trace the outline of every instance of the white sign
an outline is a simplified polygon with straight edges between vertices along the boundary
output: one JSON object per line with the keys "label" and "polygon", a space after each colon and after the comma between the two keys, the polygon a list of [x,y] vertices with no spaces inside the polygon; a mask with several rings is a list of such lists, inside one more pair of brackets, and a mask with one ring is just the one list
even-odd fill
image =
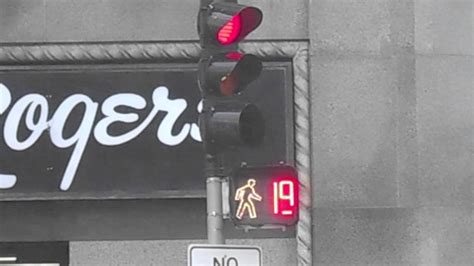
{"label": "white sign", "polygon": [[256,246],[247,246],[225,245],[192,244],[188,248],[188,266],[262,266],[262,255],[261,248]]}

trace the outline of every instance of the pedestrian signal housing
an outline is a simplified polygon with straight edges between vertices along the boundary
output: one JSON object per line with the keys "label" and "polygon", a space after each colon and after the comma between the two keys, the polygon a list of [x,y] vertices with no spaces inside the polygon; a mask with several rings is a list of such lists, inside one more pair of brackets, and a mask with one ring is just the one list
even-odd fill
{"label": "pedestrian signal housing", "polygon": [[298,191],[299,185],[296,171],[293,167],[286,165],[281,165],[277,166],[255,167],[242,167],[235,170],[230,179],[230,194],[229,198],[230,214],[235,225],[239,226],[252,226],[257,227],[269,225],[276,225],[287,226],[295,224],[298,219]]}

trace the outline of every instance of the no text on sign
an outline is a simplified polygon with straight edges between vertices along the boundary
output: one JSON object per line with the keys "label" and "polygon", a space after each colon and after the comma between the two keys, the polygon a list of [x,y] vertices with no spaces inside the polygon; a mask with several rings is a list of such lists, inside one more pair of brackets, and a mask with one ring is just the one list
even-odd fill
{"label": "no text on sign", "polygon": [[218,245],[196,244],[188,246],[188,266],[262,266],[262,252],[260,247],[254,246]]}

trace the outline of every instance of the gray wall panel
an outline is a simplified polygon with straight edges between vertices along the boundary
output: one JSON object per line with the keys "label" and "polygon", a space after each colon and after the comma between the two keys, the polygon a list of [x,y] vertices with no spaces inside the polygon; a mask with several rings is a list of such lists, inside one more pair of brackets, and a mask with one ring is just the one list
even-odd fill
{"label": "gray wall panel", "polygon": [[415,0],[415,25],[416,39],[415,46],[417,53],[424,54],[429,54],[474,55],[474,32],[473,28],[474,22],[474,1],[470,0]]}
{"label": "gray wall panel", "polygon": [[0,42],[18,42],[31,40],[44,41],[45,37],[44,27],[45,29],[45,4],[43,0],[37,1],[16,1],[0,0]]}
{"label": "gray wall panel", "polygon": [[314,233],[316,237],[313,250],[314,258],[314,265],[416,265],[418,260],[418,253],[416,212],[412,209],[390,208],[339,208],[314,208],[315,225]]}
{"label": "gray wall panel", "polygon": [[[164,200],[154,199],[152,200],[91,200],[12,202],[0,202],[0,216],[8,215],[9,219],[2,220],[0,224],[0,241],[47,241],[123,240],[141,240],[198,239],[206,237],[206,204],[205,199],[172,199]],[[278,230],[258,230],[248,234],[243,230],[236,230],[230,220],[226,220],[224,226],[225,235],[230,238],[269,237],[290,238],[294,236],[294,228],[290,228],[285,232]],[[28,223],[21,223],[17,221],[35,221]]]}
{"label": "gray wall panel", "polygon": [[472,247],[472,209],[465,208],[341,208],[314,208],[315,233],[317,237],[314,246],[314,265],[471,265],[473,260]]}
{"label": "gray wall panel", "polygon": [[313,196],[316,207],[336,207],[340,206],[363,207],[393,206],[397,204],[397,120],[397,71],[388,59],[366,58],[328,58],[319,57],[313,57],[312,74],[316,84],[312,94],[313,118],[313,135],[317,135],[313,142],[315,152],[313,156],[314,178]]}
{"label": "gray wall panel", "polygon": [[[134,241],[112,242],[105,241],[101,242],[70,242],[70,253],[71,265],[76,266],[82,265],[87,266],[98,265],[102,266],[113,265],[155,265],[157,266],[186,265],[187,257],[187,247],[191,244],[205,244],[206,240],[177,240],[173,241]],[[271,240],[228,240],[227,244],[250,245],[256,245],[262,247],[264,265],[273,266],[283,266],[296,265],[296,257],[294,252],[289,252],[296,249],[295,239],[273,239]]]}
{"label": "gray wall panel", "polygon": [[473,245],[474,228],[473,227],[473,211],[472,207],[428,207],[419,209],[416,214],[417,226],[417,246],[416,248],[419,253],[418,265],[471,265],[474,260]]}
{"label": "gray wall panel", "polygon": [[[53,0],[0,0],[0,43],[7,42],[88,42],[111,41],[172,41],[197,40],[196,19],[199,4],[199,0],[138,0],[134,1],[124,0],[87,0],[75,1]],[[259,1],[253,0],[240,2],[250,4],[260,7],[265,14],[263,22],[256,32],[251,34],[247,39],[307,39],[307,1],[300,0],[296,1],[270,0]]]}
{"label": "gray wall panel", "polygon": [[474,56],[446,56],[417,56],[416,66],[417,74],[417,101],[419,160],[418,174],[420,187],[420,203],[424,206],[472,206],[473,200],[472,181],[474,177],[474,75]]}
{"label": "gray wall panel", "polygon": [[410,0],[395,1],[385,0],[367,0],[361,1],[339,0],[320,0],[311,2],[308,29],[309,36],[311,40],[312,54],[321,54],[326,55],[343,54],[365,55],[372,54],[379,55],[393,53],[393,46],[406,47],[413,43],[413,8]]}
{"label": "gray wall panel", "polygon": [[472,191],[474,143],[473,77],[472,36],[473,32],[472,13],[474,0],[407,0],[401,1],[377,0],[321,0],[310,1],[309,32],[311,44],[311,64],[313,151],[313,246],[313,265],[469,265],[473,262],[472,251]]}

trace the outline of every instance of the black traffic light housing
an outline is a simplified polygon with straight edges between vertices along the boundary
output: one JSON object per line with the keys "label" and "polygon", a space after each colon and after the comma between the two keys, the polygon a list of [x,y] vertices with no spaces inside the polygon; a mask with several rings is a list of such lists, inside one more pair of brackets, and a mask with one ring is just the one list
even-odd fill
{"label": "black traffic light housing", "polygon": [[203,101],[203,109],[199,119],[200,129],[206,153],[213,156],[224,151],[228,148],[243,145],[255,146],[262,142],[264,135],[264,119],[258,108],[251,103],[246,102],[240,94],[246,87],[250,83],[259,77],[262,69],[262,63],[255,55],[238,53],[238,42],[259,26],[262,20],[262,13],[258,8],[237,4],[235,0],[231,1],[211,1],[201,0],[201,6],[198,16],[198,29],[202,51],[201,58],[198,65],[198,83]]}

